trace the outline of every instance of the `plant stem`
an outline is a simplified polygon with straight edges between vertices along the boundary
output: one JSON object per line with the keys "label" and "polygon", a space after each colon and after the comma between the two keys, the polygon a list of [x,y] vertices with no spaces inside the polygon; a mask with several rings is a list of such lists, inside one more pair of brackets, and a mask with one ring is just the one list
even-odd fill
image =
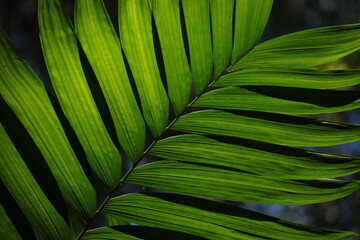
{"label": "plant stem", "polygon": [[143,159],[157,142],[162,139],[164,135],[172,126],[179,118],[179,116],[182,116],[192,105],[195,102],[220,78],[223,74],[227,72],[228,67],[227,69],[222,72],[219,76],[219,77],[213,80],[203,92],[198,95],[185,107],[181,113],[172,120],[162,133],[161,135],[154,139],[154,140],[139,158],[138,161],[134,162],[133,166],[130,168],[122,178],[117,186],[112,189],[108,195],[104,200],[97,210],[95,211],[93,215],[89,220],[87,224],[83,229],[81,233],[78,235],[77,240],[81,240],[82,236],[83,237],[93,221],[96,219],[102,210],[104,208],[111,198],[116,196],[115,193],[122,185],[126,180],[127,178]]}

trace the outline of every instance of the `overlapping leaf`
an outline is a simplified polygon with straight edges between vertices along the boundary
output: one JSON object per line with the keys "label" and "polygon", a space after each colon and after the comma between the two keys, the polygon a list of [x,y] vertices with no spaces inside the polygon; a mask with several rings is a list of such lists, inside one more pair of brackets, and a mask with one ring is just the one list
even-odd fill
{"label": "overlapping leaf", "polygon": [[213,90],[202,95],[193,105],[195,107],[205,107],[223,109],[245,110],[293,114],[309,114],[330,113],[350,110],[360,108],[360,91],[323,90],[300,88],[296,88],[264,86],[250,86],[248,87],[229,87]]}
{"label": "overlapping leaf", "polygon": [[21,240],[21,237],[15,228],[5,211],[5,210],[1,204],[0,205],[0,217],[1,215],[0,224],[0,236],[4,237],[4,238],[16,240]]}
{"label": "overlapping leaf", "polygon": [[[270,204],[305,204],[327,201],[348,195],[360,188],[360,182],[320,178],[339,177],[359,171],[359,159],[325,154],[293,148],[287,146],[326,146],[360,140],[359,125],[317,120],[280,114],[321,113],[351,110],[359,107],[360,95],[358,91],[327,90],[359,83],[359,71],[326,71],[298,69],[334,60],[359,49],[359,24],[310,30],[283,36],[261,44],[254,48],[265,26],[272,4],[272,0],[201,0],[197,1],[135,0],[119,0],[119,39],[114,29],[102,1],[77,0],[75,13],[76,35],[58,0],[39,0],[39,21],[44,54],[51,79],[61,106],[79,140],[93,170],[110,190],[120,184],[121,157],[108,132],[111,127],[105,125],[98,110],[99,99],[93,99],[91,90],[103,94],[121,146],[132,161],[137,163],[144,153],[145,121],[155,140],[145,152],[165,159],[139,167],[133,166],[122,181],[174,192],[228,200]],[[13,52],[7,40],[1,35],[0,81],[1,95],[28,131],[48,163],[69,205],[70,231],[41,191],[14,147],[3,130],[6,144],[0,162],[4,167],[0,175],[27,217],[35,224],[43,217],[44,221],[33,227],[38,238],[67,238],[82,231],[78,237],[84,239],[254,239],[342,239],[355,234],[351,233],[302,226],[240,209],[192,197],[169,194],[130,194],[109,199],[115,192],[109,192],[99,210],[95,211],[95,195],[92,187],[80,166],[67,140],[43,86],[34,74]],[[102,89],[90,89],[81,64],[77,44],[77,36]],[[83,219],[95,218],[103,208],[109,226],[92,230],[82,229]],[[182,135],[157,141],[168,129],[200,134]],[[169,100],[177,117],[168,126]],[[5,218],[0,227],[7,226],[6,234],[15,231]],[[181,116],[182,111],[194,111],[193,107],[211,108]],[[197,95],[189,106],[192,82]],[[14,169],[9,166],[8,158],[13,159]],[[209,84],[220,89],[208,89]],[[123,226],[137,223],[141,226]]]}
{"label": "overlapping leaf", "polygon": [[[64,220],[59,214],[47,198],[25,164],[2,126],[0,126],[0,139],[2,144],[0,146],[0,178],[21,208],[36,232],[35,233],[45,239],[65,239],[69,237],[69,231],[68,226]],[[6,220],[5,218],[0,221]],[[14,236],[15,239],[16,234]]]}
{"label": "overlapping leaf", "polygon": [[167,125],[169,110],[169,101],[162,82],[156,58],[153,40],[152,27],[152,1],[134,0],[136,1],[119,0],[119,28],[121,43],[135,81],[140,98],[143,115],[154,137],[158,137],[165,129]]}
{"label": "overlapping leaf", "polygon": [[324,89],[337,88],[360,84],[360,70],[326,70],[304,69],[278,68],[251,68],[237,71],[231,72],[219,78],[213,85],[215,87],[238,86],[250,85],[261,86],[273,86],[294,87],[301,88]]}
{"label": "overlapping leaf", "polygon": [[159,189],[181,193],[215,198],[227,200],[266,204],[281,204],[288,205],[307,204],[323,202],[343,197],[352,193],[360,188],[360,182],[330,179],[312,180],[300,180],[278,179],[270,177],[266,177],[229,168],[223,169],[217,165],[193,163],[187,163],[175,161],[164,160],[153,163],[147,164],[136,169],[132,173],[127,179],[128,182]]}
{"label": "overlapping leaf", "polygon": [[190,69],[187,60],[182,34],[180,18],[180,7],[179,0],[170,1],[166,0],[155,0],[153,7],[153,12],[157,30],[161,46],[163,59],[165,67],[168,90],[168,94],[176,114],[179,114],[188,105],[192,85]]}
{"label": "overlapping leaf", "polygon": [[[95,192],[79,163],[72,149],[58,118],[57,117],[43,84],[32,70],[22,61],[17,56],[2,31],[0,37],[1,45],[0,56],[0,91],[5,101],[15,113],[20,121],[24,126],[41,152],[65,197],[69,203],[79,214],[85,218],[90,217],[95,208]],[[7,161],[6,157],[2,155],[2,161]]]}
{"label": "overlapping leaf", "polygon": [[191,67],[192,80],[193,80],[195,89],[197,94],[200,94],[207,86],[211,78],[213,65],[212,48],[211,29],[209,24],[210,20],[209,0],[200,0],[196,1],[190,0],[182,0],[181,3],[183,8],[189,47]]}
{"label": "overlapping leaf", "polygon": [[226,112],[218,110],[204,110],[191,113],[180,117],[178,121],[173,124],[172,129],[186,132],[213,135],[220,135],[243,138],[265,142],[284,145],[295,146],[325,146],[341,144],[360,140],[360,126],[355,124],[350,124],[338,122],[324,121],[292,116],[287,116],[276,114],[260,113],[240,111],[235,114],[230,112]]}
{"label": "overlapping leaf", "polygon": [[229,69],[232,70],[247,68],[278,67],[293,67],[297,68],[315,66],[333,61],[347,55],[360,49],[360,24],[353,24],[349,25],[336,26],[312,29],[293,33],[278,37],[263,43],[257,46],[245,56],[242,58]]}
{"label": "overlapping leaf", "polygon": [[[213,139],[221,139],[221,137],[207,138],[203,136],[195,135],[178,135],[180,136],[171,137],[160,141],[151,149],[150,154],[162,158],[186,162],[198,163],[216,165],[220,167],[227,168],[236,169],[253,173],[262,176],[281,179],[306,179],[338,177],[360,171],[360,159],[358,158],[333,155],[293,148],[240,139],[230,138],[228,143],[215,140]],[[238,145],[233,144],[238,142]]]}
{"label": "overlapping leaf", "polygon": [[102,120],[85,77],[80,60],[77,44],[77,40],[71,25],[63,11],[59,0],[39,0],[39,25],[44,56],[48,71],[61,106],[65,114],[81,143],[89,162],[96,173],[99,177],[106,185],[110,189],[114,188],[120,180],[121,168],[121,157],[110,137]]}
{"label": "overlapping leaf", "polygon": [[105,97],[116,129],[119,141],[131,160],[136,161],[141,155],[144,149],[145,135],[145,124],[136,102],[127,74],[121,51],[119,40],[114,29],[104,6],[100,1],[77,0],[76,5],[75,14],[76,18],[75,21],[77,33],[82,46],[96,74]]}
{"label": "overlapping leaf", "polygon": [[137,224],[174,230],[192,234],[207,239],[212,239],[216,240],[221,239],[288,239],[297,240],[341,239],[353,235],[353,233],[345,232],[309,227],[292,223],[260,214],[250,211],[202,199],[186,196],[172,194],[156,193],[146,193],[144,194],[131,194],[111,199],[108,205],[104,208],[104,212],[110,214],[117,215]]}

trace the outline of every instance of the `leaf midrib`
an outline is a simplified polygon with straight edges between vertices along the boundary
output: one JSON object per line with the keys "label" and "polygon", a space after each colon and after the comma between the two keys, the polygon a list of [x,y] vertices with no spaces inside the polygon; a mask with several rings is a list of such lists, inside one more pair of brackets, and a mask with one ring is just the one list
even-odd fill
{"label": "leaf midrib", "polygon": [[[116,196],[115,194],[122,185],[133,171],[139,164],[147,155],[152,148],[156,143],[164,138],[164,136],[176,121],[188,111],[192,106],[203,94],[207,92],[210,87],[230,69],[233,64],[229,64],[229,66],[216,78],[199,94],[192,100],[189,103],[182,111],[182,112],[177,115],[168,125],[162,133],[151,142],[144,152],[137,161],[133,163],[132,167],[126,172],[119,182],[118,185],[113,188],[98,208],[94,213],[92,217],[87,221],[87,223],[76,239],[77,240],[81,240],[88,230],[93,221],[95,221],[99,214],[109,201],[111,198]],[[247,52],[246,54],[237,60],[235,63],[245,56],[246,56]]]}

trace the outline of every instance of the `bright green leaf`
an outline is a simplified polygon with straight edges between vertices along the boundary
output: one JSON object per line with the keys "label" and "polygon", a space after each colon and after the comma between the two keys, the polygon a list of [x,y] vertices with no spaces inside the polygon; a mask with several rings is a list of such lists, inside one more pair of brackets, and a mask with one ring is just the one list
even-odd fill
{"label": "bright green leaf", "polygon": [[234,0],[210,0],[211,19],[212,29],[213,56],[214,60],[214,74],[217,78],[229,65],[231,61],[231,57],[233,40],[233,32],[232,28],[233,16]]}
{"label": "bright green leaf", "polygon": [[245,55],[248,51],[252,49],[261,36],[263,32],[267,22],[271,9],[274,0],[236,0],[235,5],[235,12],[234,41],[232,55],[232,64],[236,62],[239,58]]}
{"label": "bright green leaf", "polygon": [[120,42],[113,27],[102,1],[77,0],[75,11],[75,23],[78,36],[82,46],[93,68],[105,97],[116,129],[118,138],[125,151],[132,161],[137,161],[144,151],[145,133],[145,124],[138,107],[127,75],[121,51]]}
{"label": "bright green leaf", "polygon": [[2,31],[0,37],[0,91],[5,101],[10,107],[24,126],[32,138],[42,154],[55,178],[61,190],[71,206],[84,218],[89,218],[95,209],[95,192],[79,163],[73,151],[62,127],[53,108],[44,86],[33,71],[24,62],[19,59]]}
{"label": "bright green leaf", "polygon": [[161,193],[147,193],[143,194],[131,194],[111,199],[109,203],[104,209],[105,213],[112,214],[124,217],[133,222],[143,225],[164,228],[189,233],[197,236],[215,240],[248,239],[309,240],[329,240],[342,239],[346,237],[356,235],[352,233],[337,231],[306,226],[289,222],[243,209],[207,200],[181,195]]}
{"label": "bright green leaf", "polygon": [[85,236],[82,238],[85,240],[98,240],[102,239],[107,240],[141,240],[141,238],[139,238],[123,233],[111,228],[107,227],[103,227],[101,228],[93,229],[86,232]]}
{"label": "bright green leaf", "polygon": [[211,91],[202,95],[192,106],[195,107],[205,107],[223,109],[246,110],[278,113],[297,114],[309,114],[330,113],[355,109],[360,107],[360,92],[356,91],[316,90],[318,89],[289,88],[287,87],[248,86],[243,88],[235,87],[227,87]]}
{"label": "bright green leaf", "polygon": [[[232,144],[223,142],[197,135],[178,135],[180,136],[171,137],[160,141],[150,150],[150,154],[162,158],[180,161],[216,165],[227,168],[237,169],[272,178],[285,179],[307,179],[337,177],[348,175],[360,171],[360,158],[340,156],[275,145],[258,142],[242,140],[237,141],[239,145],[235,145],[236,139],[229,138]],[[214,137],[218,138],[222,141],[222,137]]]}
{"label": "bright green leaf", "polygon": [[360,84],[360,70],[326,70],[304,69],[278,68],[256,68],[254,69],[247,69],[231,72],[219,78],[213,85],[215,87],[238,86],[250,85],[267,86],[277,86],[290,87],[307,88],[322,89],[343,87]]}
{"label": "bright green leaf", "polygon": [[159,189],[180,193],[236,201],[264,204],[276,204],[295,205],[316,203],[328,201],[340,198],[349,195],[360,188],[360,183],[355,181],[350,181],[330,179],[314,180],[297,180],[275,179],[244,172],[234,169],[222,169],[217,165],[211,165],[196,163],[192,164],[174,161],[163,160],[156,162],[147,164],[135,169],[127,179],[128,182]]}
{"label": "bright green leaf", "polygon": [[90,91],[81,64],[77,44],[77,40],[71,25],[62,9],[59,0],[39,0],[39,25],[41,36],[41,42],[47,68],[53,85],[61,106],[65,114],[81,143],[90,164],[100,179],[111,189],[117,185],[121,176],[121,156],[112,141],[105,127]]}
{"label": "bright green leaf", "polygon": [[294,67],[298,68],[303,67],[310,67],[330,62],[338,59],[360,49],[360,24],[352,24],[348,25],[334,26],[307,30],[293,33],[278,37],[265,42],[257,46],[245,56],[232,66],[229,70],[234,70],[246,68],[279,67]]}
{"label": "bright green leaf", "polygon": [[20,240],[22,239],[13,224],[9,218],[2,205],[0,203],[0,217],[1,215],[0,222],[0,236],[1,236],[6,239],[16,240]]}
{"label": "bright green leaf", "polygon": [[[55,209],[39,186],[24,162],[2,126],[0,126],[0,138],[1,142],[0,147],[0,179],[1,179],[20,207],[29,221],[36,234],[41,236],[45,239],[67,239],[69,236],[69,230],[68,226],[64,220]],[[6,231],[15,230],[10,227],[6,229]]]}
{"label": "bright green leaf", "polygon": [[165,68],[168,91],[168,94],[176,114],[180,114],[184,110],[188,103],[190,95],[192,83],[190,69],[187,60],[182,36],[182,32],[180,18],[180,9],[179,0],[174,0],[170,1],[166,0],[155,0],[153,7],[153,12],[157,30],[159,36]]}
{"label": "bright green leaf", "polygon": [[211,77],[213,68],[212,45],[211,35],[210,18],[210,13],[209,0],[181,0],[183,8],[189,47],[192,77],[194,82],[195,89],[197,94],[201,93],[207,86]]}
{"label": "bright green leaf", "polygon": [[158,137],[166,128],[168,119],[169,101],[163,85],[156,60],[152,31],[152,11],[151,1],[133,0],[135,1],[119,0],[119,27],[121,43],[127,59],[135,81],[140,98],[144,117],[154,137]]}
{"label": "bright green leaf", "polygon": [[172,129],[185,132],[196,133],[211,135],[222,135],[242,138],[283,145],[296,146],[323,146],[336,145],[360,140],[360,125],[310,119],[306,118],[276,114],[239,111],[235,114],[218,110],[204,110],[195,112],[182,116],[173,124]]}

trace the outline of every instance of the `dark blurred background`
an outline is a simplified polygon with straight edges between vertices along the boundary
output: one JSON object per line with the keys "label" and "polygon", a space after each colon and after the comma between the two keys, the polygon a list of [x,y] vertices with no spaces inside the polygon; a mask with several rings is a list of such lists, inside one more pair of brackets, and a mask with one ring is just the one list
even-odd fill
{"label": "dark blurred background", "polygon": [[[334,25],[360,23],[360,0],[275,0],[272,13],[261,41],[264,41],[285,34],[306,29]],[[242,204],[240,206],[300,223],[337,229],[354,231],[360,233],[360,191],[345,198],[320,204],[301,206],[262,205],[250,204]],[[8,35],[14,46],[23,59],[31,66],[44,81],[48,83],[48,76],[45,69],[39,41],[37,21],[37,0],[0,0],[0,25]],[[336,69],[360,68],[360,53],[358,52],[339,60],[321,67],[321,68]],[[360,156],[360,142],[332,147],[314,149],[339,154]],[[360,109],[338,114],[323,114],[317,117],[339,121],[343,121],[360,124]],[[116,0],[104,0],[116,25]],[[72,16],[73,0],[62,0],[69,15]],[[351,175],[348,179],[360,179],[358,175]]]}

